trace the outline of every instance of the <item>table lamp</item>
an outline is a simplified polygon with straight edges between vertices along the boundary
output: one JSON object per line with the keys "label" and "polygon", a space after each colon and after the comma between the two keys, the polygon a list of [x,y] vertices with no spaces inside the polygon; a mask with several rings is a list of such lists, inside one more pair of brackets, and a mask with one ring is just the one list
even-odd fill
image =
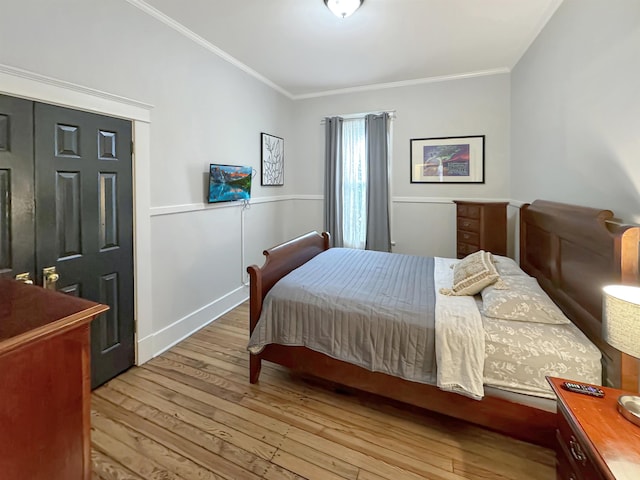
{"label": "table lamp", "polygon": [[[603,320],[602,331],[604,340],[612,346],[624,353],[640,359],[640,287],[617,285],[610,285],[603,288]],[[618,400],[618,411],[628,420],[635,424],[640,426],[640,396],[632,395],[621,395]]]}

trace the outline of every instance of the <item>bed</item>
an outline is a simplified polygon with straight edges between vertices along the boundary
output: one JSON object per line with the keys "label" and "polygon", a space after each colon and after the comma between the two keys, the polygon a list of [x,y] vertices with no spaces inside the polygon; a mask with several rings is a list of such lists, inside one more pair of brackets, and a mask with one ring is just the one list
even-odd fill
{"label": "bed", "polygon": [[[604,343],[600,336],[601,286],[610,283],[634,283],[638,281],[638,262],[639,228],[614,224],[613,212],[542,201],[537,201],[520,209],[520,256],[522,269],[535,278],[573,323],[602,351],[604,384],[634,389],[635,363]],[[551,445],[554,437],[555,415],[544,403],[538,405],[535,399],[525,402],[500,390],[486,389],[482,401],[442,390],[433,385],[408,380],[381,372],[372,371],[352,363],[348,363],[303,346],[289,346],[271,343],[258,353],[250,355],[250,382],[257,383],[262,359],[277,363],[298,372],[466,420],[541,445]],[[262,311],[266,295],[278,281],[329,248],[329,236],[313,232],[265,251],[266,261],[262,267],[252,266],[248,268],[251,280],[250,295],[250,332],[254,332]]]}

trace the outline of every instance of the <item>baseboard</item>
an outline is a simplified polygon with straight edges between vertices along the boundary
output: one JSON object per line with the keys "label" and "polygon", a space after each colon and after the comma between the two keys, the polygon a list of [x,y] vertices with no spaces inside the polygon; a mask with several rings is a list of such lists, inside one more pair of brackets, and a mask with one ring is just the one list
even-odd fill
{"label": "baseboard", "polygon": [[236,307],[248,299],[248,287],[242,286],[222,297],[178,320],[172,324],[150,335],[138,340],[137,347],[136,364],[140,365],[160,354]]}
{"label": "baseboard", "polygon": [[141,365],[152,359],[154,357],[153,342],[154,335],[152,333],[141,339],[136,339],[136,356],[135,365]]}

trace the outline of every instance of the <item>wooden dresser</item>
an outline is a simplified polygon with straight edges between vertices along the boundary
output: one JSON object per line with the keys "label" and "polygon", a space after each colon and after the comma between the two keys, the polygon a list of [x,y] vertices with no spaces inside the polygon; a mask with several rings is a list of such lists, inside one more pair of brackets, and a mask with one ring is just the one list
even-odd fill
{"label": "wooden dresser", "polygon": [[8,479],[50,480],[91,479],[90,447],[90,358],[89,325],[95,316],[107,310],[107,306],[7,279],[0,279],[0,478]]}
{"label": "wooden dresser", "polygon": [[605,479],[630,480],[640,479],[640,428],[627,420],[617,411],[617,399],[623,393],[634,394],[611,388],[601,387],[606,397],[598,398],[568,391],[561,386],[565,379],[547,378],[557,396],[558,423],[556,451],[558,480],[601,480]]}
{"label": "wooden dresser", "polygon": [[509,202],[479,202],[453,201],[456,205],[456,230],[457,258],[462,258],[471,253],[481,250],[489,251],[498,255],[507,255],[507,242],[506,209]]}

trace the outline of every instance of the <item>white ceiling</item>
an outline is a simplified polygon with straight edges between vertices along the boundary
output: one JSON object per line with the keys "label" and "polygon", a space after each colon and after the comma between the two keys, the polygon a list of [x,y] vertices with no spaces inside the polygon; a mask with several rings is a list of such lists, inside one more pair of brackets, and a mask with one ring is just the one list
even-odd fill
{"label": "white ceiling", "polygon": [[517,62],[563,0],[364,0],[363,6],[349,18],[339,19],[326,8],[322,0],[127,0],[293,98],[305,98],[346,89],[363,88],[398,82],[417,83],[443,77],[509,71]]}

